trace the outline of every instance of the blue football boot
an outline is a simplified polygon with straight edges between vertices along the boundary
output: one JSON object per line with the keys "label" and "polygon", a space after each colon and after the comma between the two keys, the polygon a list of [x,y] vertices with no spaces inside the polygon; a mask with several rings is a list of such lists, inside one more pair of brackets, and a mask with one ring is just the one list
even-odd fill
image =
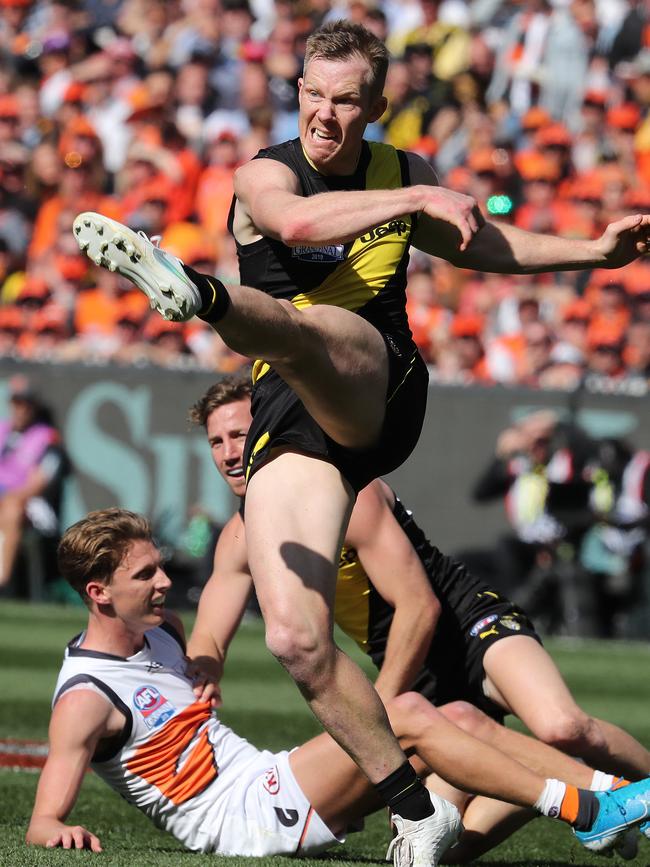
{"label": "blue football boot", "polygon": [[622,837],[629,828],[650,823],[650,777],[612,791],[594,792],[599,804],[598,814],[591,828],[585,831],[575,831],[576,836],[583,846],[593,852],[606,852],[612,848],[618,839]]}

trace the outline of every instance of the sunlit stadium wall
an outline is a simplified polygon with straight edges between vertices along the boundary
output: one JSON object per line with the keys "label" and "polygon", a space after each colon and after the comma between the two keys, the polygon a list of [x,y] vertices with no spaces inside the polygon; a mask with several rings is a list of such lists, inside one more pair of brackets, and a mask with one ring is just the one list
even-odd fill
{"label": "sunlit stadium wall", "polygon": [[[119,505],[150,515],[168,542],[173,542],[186,523],[190,507],[201,504],[216,520],[225,520],[235,507],[226,487],[213,468],[204,432],[191,428],[186,420],[188,408],[217,377],[204,372],[178,372],[149,367],[143,369],[18,363],[0,361],[0,414],[5,414],[9,378],[23,372],[53,410],[74,467],[74,475],[67,487],[64,520],[67,525],[90,509]],[[416,513],[419,523],[442,549],[452,552],[472,546],[490,546],[507,525],[501,502],[482,507],[471,502],[470,494],[473,483],[492,456],[498,433],[517,417],[534,409],[550,407],[574,416],[594,436],[623,436],[637,447],[650,447],[650,403],[646,395],[548,392],[511,388],[431,386],[424,430],[414,455],[390,478],[406,505]]]}

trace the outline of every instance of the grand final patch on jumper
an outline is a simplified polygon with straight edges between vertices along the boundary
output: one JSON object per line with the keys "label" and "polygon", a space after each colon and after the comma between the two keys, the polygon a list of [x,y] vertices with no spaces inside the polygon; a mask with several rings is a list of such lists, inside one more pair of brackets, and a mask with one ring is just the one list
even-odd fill
{"label": "grand final patch on jumper", "polygon": [[506,628],[513,631],[520,631],[522,627],[518,621],[512,617],[507,616],[500,619],[500,624]]}
{"label": "grand final patch on jumper", "polygon": [[485,627],[499,619],[499,615],[494,614],[480,620],[473,625],[470,630],[470,635],[475,638]]}
{"label": "grand final patch on jumper", "polygon": [[330,263],[343,261],[345,257],[345,247],[342,243],[335,245],[326,245],[322,247],[298,246],[292,248],[292,257],[305,262]]}
{"label": "grand final patch on jumper", "polygon": [[150,730],[161,725],[175,713],[175,708],[159,691],[156,687],[149,685],[144,685],[136,689],[133,695],[133,701],[134,707],[138,710],[146,725]]}

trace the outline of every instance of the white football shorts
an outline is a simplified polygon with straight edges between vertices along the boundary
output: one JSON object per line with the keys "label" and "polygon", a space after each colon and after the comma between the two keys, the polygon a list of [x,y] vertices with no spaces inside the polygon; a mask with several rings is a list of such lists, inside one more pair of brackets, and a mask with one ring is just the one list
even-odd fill
{"label": "white football shorts", "polygon": [[202,833],[211,838],[210,843],[202,849],[224,855],[265,856],[280,854],[290,855],[318,852],[344,840],[334,836],[302,792],[290,768],[287,751],[276,753],[261,751],[254,761],[248,764],[226,798],[222,800],[218,812],[202,829]]}

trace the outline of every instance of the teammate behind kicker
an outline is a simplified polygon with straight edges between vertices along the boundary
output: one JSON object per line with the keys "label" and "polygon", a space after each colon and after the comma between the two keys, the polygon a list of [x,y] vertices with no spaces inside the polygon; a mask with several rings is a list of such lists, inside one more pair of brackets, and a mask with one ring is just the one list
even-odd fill
{"label": "teammate behind kicker", "polygon": [[[381,806],[381,798],[348,755],[325,733],[289,753],[260,751],[219,722],[212,712],[213,684],[193,682],[187,674],[182,622],[164,608],[171,582],[163,570],[148,522],[139,515],[118,508],[91,513],[65,532],[59,548],[59,569],[90,608],[87,629],[69,643],[56,686],[49,732],[50,745],[26,839],[28,843],[50,847],[102,849],[99,838],[85,827],[65,825],[89,765],[119,794],[192,850],[230,855],[257,856],[314,852],[342,840],[345,827]],[[444,761],[451,731],[460,751],[448,768],[451,783],[458,784],[463,774],[474,791],[497,797],[511,796],[512,801],[571,823],[584,846],[597,851],[611,847],[623,833],[647,818],[650,801],[650,779],[613,791],[593,793],[553,780],[544,780],[503,754],[459,731],[422,697],[410,692],[387,703],[391,723],[420,774],[426,773],[432,761]],[[398,816],[397,835],[390,846],[396,864],[437,864],[462,830],[456,807],[432,794],[437,822],[410,822]]]}

